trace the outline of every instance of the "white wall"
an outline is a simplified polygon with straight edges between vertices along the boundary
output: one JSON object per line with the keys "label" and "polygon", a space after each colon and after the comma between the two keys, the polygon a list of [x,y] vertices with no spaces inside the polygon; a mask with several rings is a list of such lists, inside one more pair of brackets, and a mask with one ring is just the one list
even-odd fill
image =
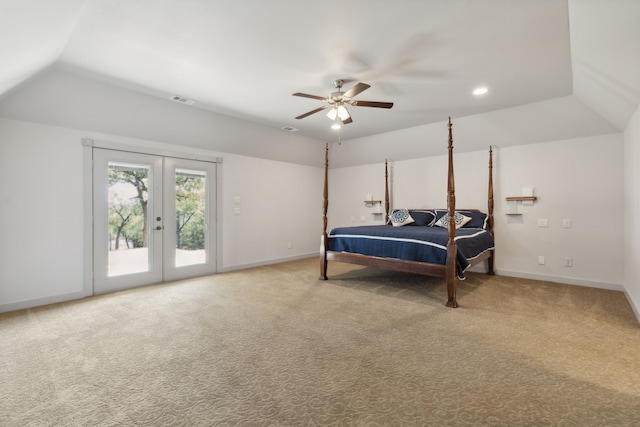
{"label": "white wall", "polygon": [[[222,235],[221,270],[230,270],[317,254],[321,226],[320,199],[323,173],[321,168],[195,149],[113,135],[4,119],[0,119],[0,268],[0,311],[83,297],[83,268],[85,257],[91,257],[90,249],[84,248],[83,149],[81,139],[85,137],[120,144],[129,144],[154,150],[204,154],[223,157],[219,199],[222,209],[222,217],[219,221],[219,231]],[[240,207],[241,215],[234,215],[233,207]],[[240,205],[234,205],[235,195],[241,198]]]}
{"label": "white wall", "polygon": [[624,195],[625,199],[624,212],[624,285],[629,300],[638,318],[640,319],[640,166],[640,105],[629,123],[624,134]]}
{"label": "white wall", "polygon": [[[623,252],[622,248],[623,164],[623,139],[621,134],[610,135],[494,149],[495,230],[496,240],[496,269],[499,274],[622,290]],[[330,171],[329,227],[361,224],[360,216],[364,216],[366,224],[375,222],[363,202],[365,194],[373,194],[377,199],[384,196],[384,164],[340,168]],[[393,207],[422,208],[446,208],[447,156],[438,156],[392,162],[392,187]],[[488,151],[455,154],[454,161],[457,207],[487,209]],[[522,207],[522,216],[506,216],[506,196],[520,196],[522,187],[534,187],[538,200],[533,205]],[[537,218],[548,218],[549,228],[537,228]],[[567,256],[573,259],[573,268],[563,267]],[[564,218],[571,219],[571,229],[562,228]],[[538,255],[546,256],[546,265],[538,265]]]}
{"label": "white wall", "polygon": [[31,125],[0,119],[0,312],[5,305],[25,301],[33,301],[33,305],[57,299],[80,298],[83,294],[83,215],[82,191],[83,187],[82,150],[80,144],[81,133],[69,130],[59,131],[45,126]]}
{"label": "white wall", "polygon": [[[225,270],[242,268],[272,262],[282,261],[292,257],[311,256],[318,253],[321,230],[321,202],[323,169],[313,167],[227,154],[222,165],[223,175],[223,237],[223,266]],[[240,216],[234,213],[235,208],[240,209]],[[240,203],[236,204],[236,197],[240,197]]]}
{"label": "white wall", "polygon": [[[623,238],[622,220],[623,194],[623,139],[621,133],[606,136],[594,137],[499,149],[496,164],[497,189],[496,196],[496,238],[497,250],[496,267],[499,274],[546,279],[564,283],[580,284],[622,290],[623,252],[621,245]],[[505,215],[506,206],[505,197],[521,195],[521,187],[534,187],[538,200],[531,206],[521,206],[522,215],[515,217]],[[548,218],[549,228],[539,228],[536,221],[540,218]],[[546,256],[546,265],[537,265],[538,255]],[[564,267],[566,257],[573,258],[573,268]],[[562,228],[563,219],[571,219],[571,228]]]}
{"label": "white wall", "polygon": [[[377,206],[368,208],[364,202],[366,195],[371,194],[376,200],[382,200],[382,211],[384,211],[384,163],[331,169],[329,175],[329,226],[339,226],[382,223],[384,217],[371,214],[377,210]],[[409,160],[395,161],[389,160],[388,167],[392,208],[446,208],[447,168],[447,156],[436,156]],[[456,185],[456,197],[458,207],[486,209],[487,204],[488,160],[488,148],[486,152],[461,153],[455,155]],[[333,147],[332,156],[339,155],[339,148]]]}
{"label": "white wall", "polygon": [[[593,109],[574,96],[567,96],[544,101],[470,116],[452,117],[454,146],[457,153],[471,152],[487,149],[491,145],[503,147],[601,135],[622,132],[593,111]],[[386,158],[402,160],[445,155],[447,144],[447,124],[445,116],[442,122],[346,141],[338,147],[332,163],[333,167],[344,167],[371,164],[382,161]]]}
{"label": "white wall", "polygon": [[[372,225],[383,223],[384,215],[372,215],[379,210],[384,213],[384,164],[374,164],[369,165],[330,169],[328,176],[329,187],[328,224],[328,229],[339,226]],[[382,201],[379,209],[377,205],[367,207],[364,202],[369,194],[373,199]]]}

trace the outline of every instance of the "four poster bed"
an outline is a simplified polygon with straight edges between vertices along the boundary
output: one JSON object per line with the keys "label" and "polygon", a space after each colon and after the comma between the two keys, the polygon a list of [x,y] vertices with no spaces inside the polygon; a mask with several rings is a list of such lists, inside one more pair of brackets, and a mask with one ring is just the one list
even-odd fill
{"label": "four poster bed", "polygon": [[474,209],[456,210],[453,162],[453,143],[451,118],[448,119],[448,164],[447,209],[401,209],[393,211],[389,219],[388,165],[385,161],[385,225],[346,227],[336,228],[327,233],[328,188],[328,144],[326,149],[323,200],[323,226],[320,253],[320,280],[327,280],[327,261],[334,261],[446,278],[448,298],[445,306],[454,308],[458,306],[456,298],[456,279],[464,279],[464,270],[487,259],[489,275],[494,273],[493,208],[492,151],[490,147],[489,154],[488,209],[486,214]]}

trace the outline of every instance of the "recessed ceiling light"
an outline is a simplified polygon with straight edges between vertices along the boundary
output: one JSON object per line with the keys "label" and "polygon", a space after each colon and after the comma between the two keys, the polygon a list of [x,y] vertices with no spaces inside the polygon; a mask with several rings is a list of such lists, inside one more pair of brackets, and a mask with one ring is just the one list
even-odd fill
{"label": "recessed ceiling light", "polygon": [[475,95],[483,95],[487,93],[488,91],[489,90],[485,87],[477,87],[472,93]]}

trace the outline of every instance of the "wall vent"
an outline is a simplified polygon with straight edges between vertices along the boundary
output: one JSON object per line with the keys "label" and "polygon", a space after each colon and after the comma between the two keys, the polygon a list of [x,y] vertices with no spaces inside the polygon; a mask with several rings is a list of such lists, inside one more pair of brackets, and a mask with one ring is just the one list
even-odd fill
{"label": "wall vent", "polygon": [[295,128],[290,126],[285,126],[280,129],[290,132],[295,132],[299,130]]}
{"label": "wall vent", "polygon": [[196,103],[196,101],[176,95],[170,98],[172,101],[188,105],[192,105]]}

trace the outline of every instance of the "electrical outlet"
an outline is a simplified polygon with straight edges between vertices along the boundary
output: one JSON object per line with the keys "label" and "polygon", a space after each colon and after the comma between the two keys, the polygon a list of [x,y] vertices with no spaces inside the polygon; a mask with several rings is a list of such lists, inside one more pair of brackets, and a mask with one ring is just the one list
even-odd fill
{"label": "electrical outlet", "polygon": [[292,248],[292,242],[288,242],[287,246],[289,250],[290,249]]}
{"label": "electrical outlet", "polygon": [[571,220],[566,218],[564,219],[563,220],[563,228],[571,228]]}
{"label": "electrical outlet", "polygon": [[573,259],[571,258],[565,258],[565,267],[572,267],[573,265]]}
{"label": "electrical outlet", "polygon": [[538,264],[540,265],[544,265],[545,263],[545,257],[543,256],[538,256]]}
{"label": "electrical outlet", "polygon": [[537,221],[537,226],[541,228],[548,228],[548,219],[546,218],[539,218]]}

